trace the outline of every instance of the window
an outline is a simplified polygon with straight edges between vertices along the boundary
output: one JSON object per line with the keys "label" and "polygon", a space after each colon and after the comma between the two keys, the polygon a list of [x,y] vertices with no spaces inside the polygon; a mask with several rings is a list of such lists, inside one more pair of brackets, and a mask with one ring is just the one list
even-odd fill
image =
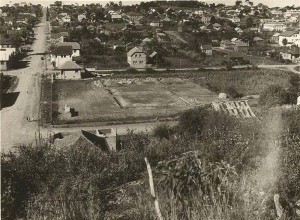
{"label": "window", "polygon": [[139,61],[140,64],[144,62],[143,61]]}
{"label": "window", "polygon": [[75,73],[78,73],[78,70],[75,70]]}
{"label": "window", "polygon": [[137,57],[137,54],[135,54],[135,57]]}
{"label": "window", "polygon": [[139,57],[141,57],[141,54],[139,54]]}

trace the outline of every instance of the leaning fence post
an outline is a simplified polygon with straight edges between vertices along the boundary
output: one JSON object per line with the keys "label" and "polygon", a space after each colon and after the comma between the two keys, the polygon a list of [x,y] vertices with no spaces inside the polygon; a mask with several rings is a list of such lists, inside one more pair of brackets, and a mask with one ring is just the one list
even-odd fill
{"label": "leaning fence post", "polygon": [[275,194],[274,196],[274,200],[276,211],[276,215],[277,213],[278,218],[282,218],[281,217],[283,213],[283,210],[280,204],[279,199],[279,194]]}
{"label": "leaning fence post", "polygon": [[145,156],[145,160],[147,167],[147,169],[149,177],[149,182],[151,194],[154,199],[155,209],[158,216],[158,218],[159,220],[163,220],[163,218],[160,210],[159,205],[157,198],[155,194],[154,184],[153,179],[151,167],[149,162],[148,161],[148,160]]}

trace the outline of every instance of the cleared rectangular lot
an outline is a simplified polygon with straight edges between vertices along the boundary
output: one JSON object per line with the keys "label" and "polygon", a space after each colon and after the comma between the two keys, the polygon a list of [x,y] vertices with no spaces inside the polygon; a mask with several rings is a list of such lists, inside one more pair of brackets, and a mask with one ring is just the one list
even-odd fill
{"label": "cleared rectangular lot", "polygon": [[[72,123],[114,121],[148,119],[160,117],[166,117],[171,116],[181,111],[214,101],[217,97],[217,95],[187,79],[169,78],[157,79],[159,78],[135,79],[119,79],[104,79],[77,81],[57,81],[54,85],[54,103],[58,104],[58,113],[57,124]],[[66,105],[73,108],[78,112],[78,116],[70,117],[63,112]]]}

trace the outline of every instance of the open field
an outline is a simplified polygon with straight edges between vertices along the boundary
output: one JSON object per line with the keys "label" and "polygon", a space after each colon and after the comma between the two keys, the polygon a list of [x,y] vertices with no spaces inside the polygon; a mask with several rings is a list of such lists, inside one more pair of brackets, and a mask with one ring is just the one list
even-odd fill
{"label": "open field", "polygon": [[[181,111],[211,102],[217,98],[216,94],[194,83],[190,79],[168,78],[162,78],[126,79],[119,78],[115,79],[105,79],[78,81],[59,81],[55,82],[53,89],[54,90],[53,105],[58,107],[59,114],[56,122],[59,124],[114,121],[153,119],[157,118],[170,117],[177,115]],[[65,105],[74,108],[79,116],[71,117],[64,113]]]}
{"label": "open field", "polygon": [[[106,122],[115,123],[132,123],[146,121],[154,121],[158,119],[168,119],[176,117],[181,111],[211,102],[218,99],[217,94],[221,92],[225,92],[233,97],[238,97],[250,95],[258,95],[271,84],[279,84],[287,88],[289,84],[289,76],[294,74],[279,70],[272,70],[262,69],[252,70],[237,70],[227,71],[223,70],[215,71],[200,71],[181,73],[158,73],[116,74],[111,77],[86,80],[72,81],[56,81],[53,86],[53,92],[52,103],[44,100],[44,107],[51,106],[53,116],[43,120],[43,124],[48,124],[52,121],[56,124],[78,124],[87,123],[91,125],[106,124]],[[71,117],[63,112],[66,105],[75,109],[76,116]],[[47,111],[46,115],[50,116]],[[47,91],[50,91],[44,86]]]}

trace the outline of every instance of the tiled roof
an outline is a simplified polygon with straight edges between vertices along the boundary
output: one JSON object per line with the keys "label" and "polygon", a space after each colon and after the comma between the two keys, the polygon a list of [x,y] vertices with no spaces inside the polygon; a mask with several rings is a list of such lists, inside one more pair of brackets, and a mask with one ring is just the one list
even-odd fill
{"label": "tiled roof", "polygon": [[66,62],[60,66],[59,65],[58,69],[63,70],[78,70],[82,69],[79,65],[72,61],[68,61]]}
{"label": "tiled roof", "polygon": [[202,49],[207,50],[212,50],[212,45],[202,45]]}
{"label": "tiled roof", "polygon": [[257,41],[263,41],[263,39],[259,37],[254,37],[254,39],[252,40]]}
{"label": "tiled roof", "polygon": [[57,46],[72,46],[72,49],[75,50],[80,50],[80,44],[76,42],[64,42],[62,43],[58,43]]}
{"label": "tiled roof", "polygon": [[52,54],[57,55],[72,55],[72,46],[59,46],[57,47],[53,50]]}
{"label": "tiled roof", "polygon": [[285,31],[281,33],[280,36],[290,37],[296,33],[295,31]]}
{"label": "tiled roof", "polygon": [[79,147],[99,149],[105,151],[109,150],[108,149],[107,143],[105,139],[106,138],[99,137],[94,134],[91,133],[83,130],[69,134],[65,136],[61,139],[55,140],[54,145],[54,147],[60,148],[61,149],[69,147]]}
{"label": "tiled roof", "polygon": [[127,54],[127,56],[131,56],[130,57],[135,53],[142,53],[143,51],[137,47],[135,47],[131,49]]}

